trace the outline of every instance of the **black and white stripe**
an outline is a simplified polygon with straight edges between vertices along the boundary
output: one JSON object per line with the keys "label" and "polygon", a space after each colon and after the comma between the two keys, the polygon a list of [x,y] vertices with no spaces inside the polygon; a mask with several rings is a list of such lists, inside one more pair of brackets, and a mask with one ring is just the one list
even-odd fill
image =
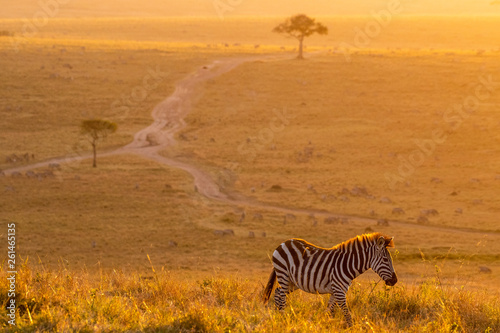
{"label": "black and white stripe", "polygon": [[290,239],[281,244],[273,253],[273,269],[264,293],[264,302],[268,303],[276,278],[279,285],[275,292],[275,304],[278,309],[283,310],[286,304],[286,295],[298,289],[311,293],[331,294],[328,308],[333,312],[335,303],[341,308],[349,327],[353,323],[346,302],[346,294],[353,280],[362,273],[371,268],[384,280],[387,285],[392,286],[397,282],[397,277],[393,267],[391,256],[387,248],[394,247],[393,239],[378,233],[361,235],[330,248],[324,248],[316,246],[302,239]]}

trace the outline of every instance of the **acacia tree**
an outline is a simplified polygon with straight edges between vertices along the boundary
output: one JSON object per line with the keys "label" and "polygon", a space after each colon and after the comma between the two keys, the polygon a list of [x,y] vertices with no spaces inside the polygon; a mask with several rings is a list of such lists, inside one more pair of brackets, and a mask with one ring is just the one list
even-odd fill
{"label": "acacia tree", "polygon": [[284,22],[280,24],[273,29],[273,32],[287,34],[287,35],[296,39],[299,41],[299,50],[298,59],[303,59],[303,41],[305,37],[308,37],[315,33],[322,35],[328,35],[328,28],[322,24],[309,17],[304,14],[299,14],[289,18]]}
{"label": "acacia tree", "polygon": [[93,149],[93,168],[97,167],[96,161],[97,155],[96,151],[97,149],[97,143],[105,138],[110,134],[116,132],[117,128],[117,124],[106,120],[96,119],[90,120],[83,120],[80,126],[81,133],[86,136]]}

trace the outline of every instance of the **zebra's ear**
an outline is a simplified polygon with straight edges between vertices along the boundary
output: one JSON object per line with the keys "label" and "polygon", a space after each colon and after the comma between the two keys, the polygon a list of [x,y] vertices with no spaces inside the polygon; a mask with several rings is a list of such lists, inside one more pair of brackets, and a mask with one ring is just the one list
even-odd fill
{"label": "zebra's ear", "polygon": [[394,242],[394,237],[389,238],[385,239],[385,247],[389,248],[393,248],[395,247]]}
{"label": "zebra's ear", "polygon": [[385,248],[386,246],[386,239],[382,236],[381,236],[377,239],[377,243],[376,243],[378,248],[381,249]]}

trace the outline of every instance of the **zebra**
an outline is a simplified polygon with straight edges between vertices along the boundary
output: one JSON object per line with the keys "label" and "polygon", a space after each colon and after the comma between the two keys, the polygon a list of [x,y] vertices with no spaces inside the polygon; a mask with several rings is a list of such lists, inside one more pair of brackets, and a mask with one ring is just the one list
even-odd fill
{"label": "zebra", "polygon": [[276,279],[279,285],[276,289],[274,298],[276,307],[282,311],[286,305],[286,295],[298,289],[311,293],[331,294],[328,304],[328,308],[333,315],[335,304],[339,306],[343,313],[348,326],[352,326],[352,319],[346,301],[346,294],[354,278],[371,268],[383,279],[388,287],[397,284],[397,276],[394,270],[391,256],[387,248],[394,248],[393,238],[377,233],[359,235],[331,248],[324,248],[316,246],[304,240],[295,238],[286,241],[276,248],[273,254],[272,262],[274,267],[270,275],[263,297],[264,304],[268,303]]}

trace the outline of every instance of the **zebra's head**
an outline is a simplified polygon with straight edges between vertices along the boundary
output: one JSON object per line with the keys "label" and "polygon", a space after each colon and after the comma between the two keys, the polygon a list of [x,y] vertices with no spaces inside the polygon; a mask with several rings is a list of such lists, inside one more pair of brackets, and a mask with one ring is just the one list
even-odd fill
{"label": "zebra's head", "polygon": [[387,248],[393,248],[394,246],[393,237],[389,238],[384,236],[379,236],[376,240],[374,247],[374,252],[371,263],[371,268],[385,281],[386,285],[391,286],[395,285],[398,279],[394,269],[391,255]]}

